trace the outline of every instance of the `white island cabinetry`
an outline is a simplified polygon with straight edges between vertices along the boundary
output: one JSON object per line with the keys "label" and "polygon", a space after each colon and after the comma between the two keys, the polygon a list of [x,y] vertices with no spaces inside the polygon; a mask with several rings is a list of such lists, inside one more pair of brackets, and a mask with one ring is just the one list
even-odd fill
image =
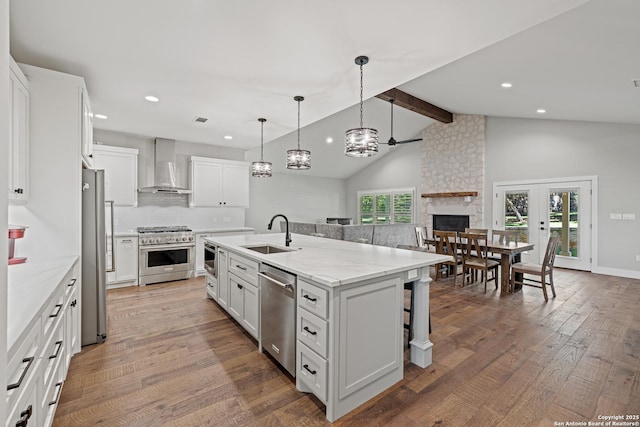
{"label": "white island cabinetry", "polygon": [[[284,248],[284,234],[263,234],[258,235],[211,238],[211,242],[228,254],[226,272],[229,285],[229,305],[225,308],[246,329],[251,332],[246,312],[256,298],[258,308],[261,294],[259,288],[256,296],[248,295],[249,279],[255,276],[263,262],[297,276],[296,302],[297,306],[295,346],[296,360],[296,386],[299,390],[315,394],[326,406],[326,416],[329,421],[334,421],[398,382],[403,378],[404,330],[404,283],[413,283],[415,299],[414,337],[411,342],[411,361],[423,368],[431,364],[431,344],[428,333],[429,285],[428,266],[450,259],[446,256],[295,234],[290,248]],[[265,254],[252,251],[248,247],[266,244],[279,247],[285,251]],[[260,314],[257,310],[258,346],[262,348],[260,337]],[[224,267],[219,266],[219,278]]]}
{"label": "white island cabinetry", "polygon": [[189,198],[189,206],[194,207],[249,207],[249,163],[245,162],[192,156],[190,162],[190,185],[192,192]]}

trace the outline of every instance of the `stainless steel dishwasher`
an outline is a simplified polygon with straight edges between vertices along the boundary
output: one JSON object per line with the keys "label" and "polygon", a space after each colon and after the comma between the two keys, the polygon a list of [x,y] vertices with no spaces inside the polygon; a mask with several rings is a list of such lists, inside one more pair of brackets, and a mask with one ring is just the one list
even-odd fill
{"label": "stainless steel dishwasher", "polygon": [[294,377],[296,370],[295,355],[296,341],[296,276],[278,268],[262,263],[259,274],[260,289],[261,319],[260,328],[262,348],[272,356]]}

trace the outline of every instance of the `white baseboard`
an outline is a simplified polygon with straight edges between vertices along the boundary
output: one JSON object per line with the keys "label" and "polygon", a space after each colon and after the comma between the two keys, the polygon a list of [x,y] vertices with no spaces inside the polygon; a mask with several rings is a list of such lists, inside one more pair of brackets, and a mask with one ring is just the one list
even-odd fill
{"label": "white baseboard", "polygon": [[613,276],[629,278],[636,279],[640,279],[640,271],[629,270],[612,268],[604,267],[598,267],[593,267],[592,273],[609,275]]}

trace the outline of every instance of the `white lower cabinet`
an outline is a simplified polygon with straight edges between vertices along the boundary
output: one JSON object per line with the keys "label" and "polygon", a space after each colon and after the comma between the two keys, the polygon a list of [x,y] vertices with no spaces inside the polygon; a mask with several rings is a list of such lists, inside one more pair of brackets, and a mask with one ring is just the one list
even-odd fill
{"label": "white lower cabinet", "polygon": [[114,264],[115,271],[107,274],[107,283],[109,287],[138,286],[138,237],[126,236],[128,237],[114,237],[114,243],[113,254],[115,263]]}
{"label": "white lower cabinet", "polygon": [[207,274],[207,293],[238,322],[241,326],[255,338],[259,340],[259,323],[260,294],[258,286],[258,263],[233,252],[218,248],[217,256],[217,264],[218,277],[215,286],[212,279]]}
{"label": "white lower cabinet", "polygon": [[296,361],[297,363],[296,376],[297,380],[303,382],[323,403],[327,403],[327,369],[328,363],[326,359],[319,356],[313,351],[298,341]]}
{"label": "white lower cabinet", "polygon": [[205,274],[205,280],[206,284],[207,296],[215,301],[218,301],[219,288],[218,281],[214,278],[209,275],[210,274]]}
{"label": "white lower cabinet", "polygon": [[52,423],[72,355],[80,351],[79,335],[80,331],[79,298],[80,293],[79,268],[77,261],[72,267],[55,289],[44,305],[33,317],[28,326],[9,350],[7,370],[8,378],[6,401],[8,412],[6,427],[25,426],[49,427]]}

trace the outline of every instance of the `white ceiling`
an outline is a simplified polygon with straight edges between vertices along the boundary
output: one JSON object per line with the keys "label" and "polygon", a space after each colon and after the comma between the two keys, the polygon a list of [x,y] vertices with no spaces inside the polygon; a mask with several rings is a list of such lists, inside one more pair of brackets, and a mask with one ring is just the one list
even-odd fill
{"label": "white ceiling", "polygon": [[[345,1],[247,0],[240,2],[205,0],[149,0],[100,2],[81,0],[11,0],[11,53],[17,61],[85,76],[94,112],[109,115],[108,120],[94,119],[97,128],[158,137],[236,147],[258,153],[260,127],[256,118],[266,116],[265,159],[274,162],[274,170],[284,169],[284,149],[296,146],[297,106],[292,96],[306,96],[301,105],[301,146],[312,151],[312,170],[298,173],[345,178],[376,159],[352,159],[342,155],[344,130],[358,126],[359,74],[353,58],[364,53],[371,61],[364,67],[365,99],[395,86],[455,113],[524,117],[536,117],[535,108],[547,108],[546,118],[640,123],[640,88],[634,88],[630,80],[640,77],[640,57],[635,48],[639,35],[640,2],[633,0],[463,0]],[[365,126],[377,127],[383,140],[389,139],[389,104],[374,98],[365,102]],[[412,138],[432,120],[396,107],[395,139]],[[149,93],[162,99],[154,105],[143,99]],[[515,85],[511,90],[500,89],[499,84],[507,79]],[[210,119],[205,125],[192,122],[197,115]],[[327,136],[334,137],[334,144],[324,143]],[[223,135],[234,135],[230,142]]]}

